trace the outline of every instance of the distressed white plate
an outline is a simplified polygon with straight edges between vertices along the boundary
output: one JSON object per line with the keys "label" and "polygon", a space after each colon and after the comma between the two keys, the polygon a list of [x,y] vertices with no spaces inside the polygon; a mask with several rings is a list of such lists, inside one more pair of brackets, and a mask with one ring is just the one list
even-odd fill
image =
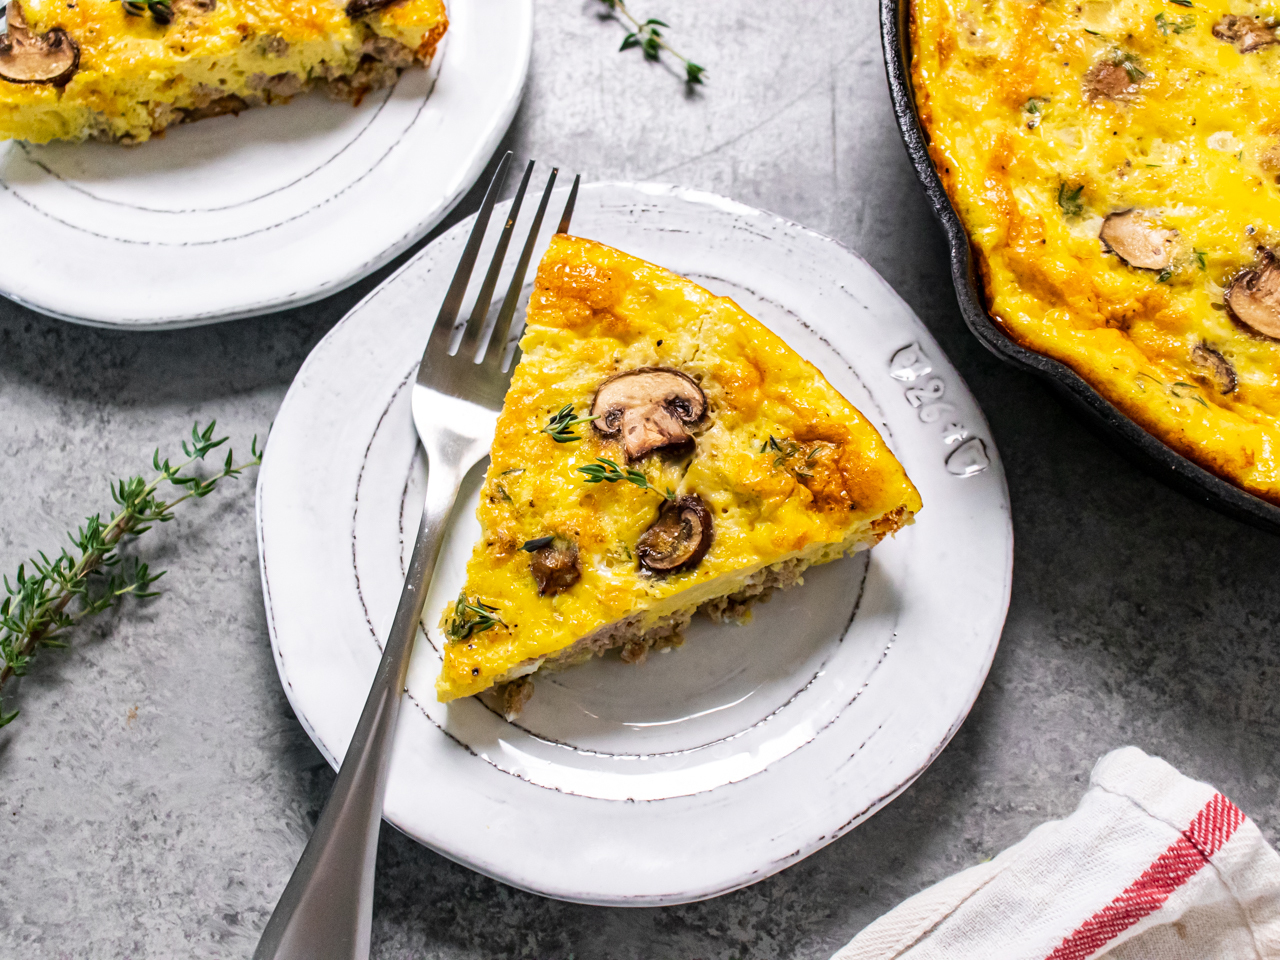
{"label": "distressed white plate", "polygon": [[[653,905],[698,900],[748,885],[793,863],[857,825],[901,792],[940,752],[965,718],[989,669],[1009,603],[1012,539],[1005,479],[983,415],[957,373],[911,310],[866,263],[834,242],[774,216],[712,195],[665,186],[602,183],[582,189],[572,229],[675,270],[735,299],[811,361],[877,425],[919,488],[925,505],[916,524],[870,552],[810,571],[803,586],[774,596],[745,628],[695,622],[685,646],[629,667],[614,655],[537,681],[537,694],[517,724],[509,724],[474,699],[439,705],[432,686],[440,661],[439,611],[458,590],[474,537],[478,472],[467,488],[427,604],[428,637],[418,641],[395,745],[384,815],[396,827],[445,855],[510,884],[556,898],[602,904]],[[425,471],[410,418],[408,386],[470,223],[447,232],[359,305],[321,341],[300,371],[276,419],[258,485],[259,548],[267,614],[280,677],[300,721],[335,768],[347,748],[396,605],[409,544],[420,515]]]}
{"label": "distressed white plate", "polygon": [[369,97],[357,109],[314,92],[284,104],[170,129],[164,137],[133,148],[101,143],[33,145],[11,141],[0,145],[0,293],[41,312],[89,324],[140,329],[183,327],[261,313],[320,299],[365,276],[403,251],[439,222],[481,173],[514,115],[525,82],[531,46],[531,0],[456,0],[449,4],[450,27],[430,70],[407,70],[394,88]]}

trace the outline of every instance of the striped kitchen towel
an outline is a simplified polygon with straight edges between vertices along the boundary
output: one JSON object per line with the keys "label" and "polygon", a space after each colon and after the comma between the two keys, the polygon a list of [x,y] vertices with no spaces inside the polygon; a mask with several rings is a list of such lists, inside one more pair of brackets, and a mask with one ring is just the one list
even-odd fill
{"label": "striped kitchen towel", "polygon": [[1164,761],[1127,746],[1103,757],[1092,771],[1090,787],[1075,812],[1064,820],[1046,823],[992,860],[964,871],[912,897],[859,933],[831,960],[1083,960],[1104,957],[1116,960],[1235,960],[1280,958],[1280,859],[1251,820],[1211,786],[1187,778]]}

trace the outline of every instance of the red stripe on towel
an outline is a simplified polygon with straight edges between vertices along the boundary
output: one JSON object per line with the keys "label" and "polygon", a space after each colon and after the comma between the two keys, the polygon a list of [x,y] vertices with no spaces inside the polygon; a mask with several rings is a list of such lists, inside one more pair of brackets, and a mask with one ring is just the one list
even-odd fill
{"label": "red stripe on towel", "polygon": [[1086,921],[1049,955],[1047,960],[1085,960],[1125,930],[1160,908],[1174,891],[1200,870],[1229,839],[1245,818],[1240,809],[1220,794],[1216,794],[1196,816],[1180,838],[1155,860],[1141,876],[1113,901]]}

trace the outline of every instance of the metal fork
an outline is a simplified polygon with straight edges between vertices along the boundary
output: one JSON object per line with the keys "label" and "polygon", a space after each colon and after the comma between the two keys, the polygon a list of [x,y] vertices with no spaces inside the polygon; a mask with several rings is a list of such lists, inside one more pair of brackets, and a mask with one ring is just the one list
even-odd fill
{"label": "metal fork", "polygon": [[[490,450],[498,415],[511,375],[502,364],[520,293],[558,171],[553,168],[484,352],[479,356],[485,321],[534,163],[527,166],[457,350],[449,351],[457,319],[492,211],[512,157],[508,151],[495,172],[428,341],[412,392],[412,414],[429,465],[425,505],[396,614],[369,694],[331,794],[311,838],[266,927],[253,960],[367,960],[370,948],[373,883],[390,750],[410,659],[428,588],[462,480]],[[558,228],[567,232],[579,184],[576,177]]]}

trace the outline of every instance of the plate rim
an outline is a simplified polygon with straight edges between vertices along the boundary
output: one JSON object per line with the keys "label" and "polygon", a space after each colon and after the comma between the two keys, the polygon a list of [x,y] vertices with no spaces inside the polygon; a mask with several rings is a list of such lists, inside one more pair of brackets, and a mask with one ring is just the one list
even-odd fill
{"label": "plate rim", "polygon": [[[906,790],[932,764],[966,720],[982,688],[1001,639],[1011,599],[1014,539],[1006,476],[997,450],[992,458],[998,480],[1004,526],[1005,560],[998,599],[991,604],[1000,611],[972,690],[964,691],[965,708],[953,719],[941,739],[931,747],[923,761],[892,790],[876,798],[837,829],[754,871],[713,887],[658,895],[598,896],[584,891],[541,888],[533,878],[511,873],[444,848],[389,818],[383,818],[399,831],[449,859],[500,882],[542,896],[578,903],[612,906],[662,906],[699,901],[746,887],[796,863],[861,824]],[[927,345],[945,359],[946,355],[919,318],[885,280],[861,256],[833,238],[785,218],[714,193],[668,184],[607,181],[583,185],[583,191],[599,187],[633,189],[639,194],[662,195],[688,202],[709,204],[727,212],[765,216],[776,225],[839,249],[840,254],[858,261],[919,328],[911,333],[927,337]],[[270,475],[266,462],[256,484],[255,513],[262,585],[272,649],[282,687],[300,723],[330,765],[336,769],[340,763],[295,701],[295,691],[284,665],[276,631],[271,586],[267,569],[263,490]],[[406,263],[358,303],[319,341],[298,371],[293,384],[303,380],[308,368],[332,337],[387,285],[415,266],[425,250]],[[990,429],[974,397],[973,402],[987,438],[991,438]],[[472,217],[450,229],[464,232]],[[972,398],[958,371],[953,373]],[[281,414],[290,399],[288,394],[281,405]],[[595,799],[565,794],[581,801]],[[712,793],[732,783],[702,793]],[[689,797],[673,797],[674,802]]]}

